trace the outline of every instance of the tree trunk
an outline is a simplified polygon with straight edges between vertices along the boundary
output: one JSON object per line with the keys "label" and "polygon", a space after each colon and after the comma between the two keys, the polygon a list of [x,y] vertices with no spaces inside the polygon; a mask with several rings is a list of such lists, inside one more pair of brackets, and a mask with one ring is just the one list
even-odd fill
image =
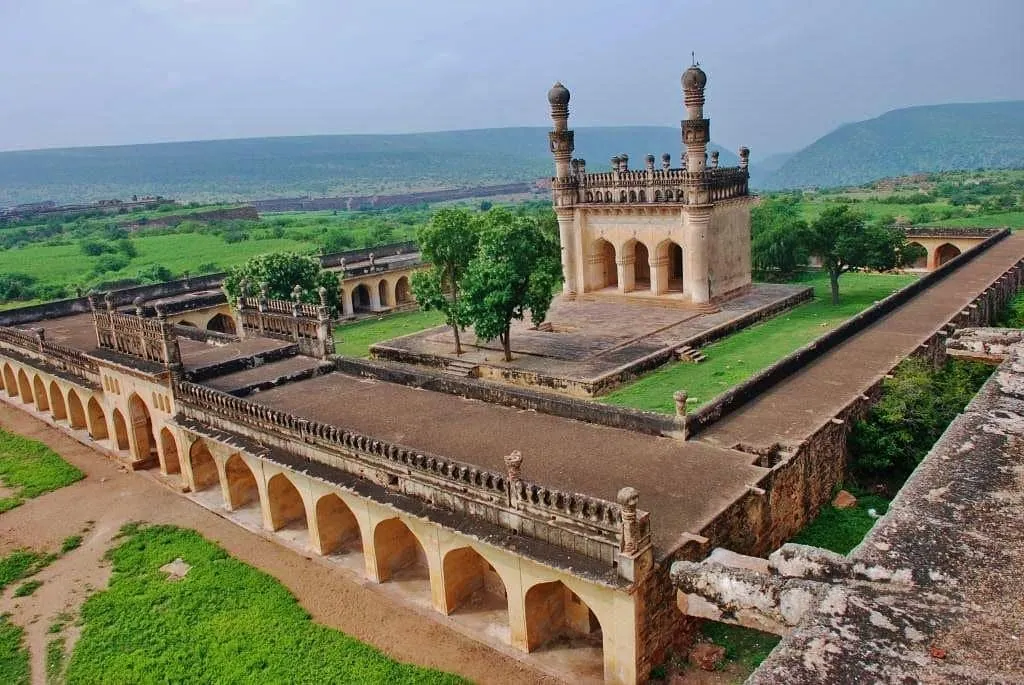
{"label": "tree trunk", "polygon": [[510,343],[510,324],[507,324],[502,336],[502,340],[504,349],[504,357],[506,362],[512,361],[512,357]]}
{"label": "tree trunk", "polygon": [[830,271],[831,299],[833,305],[839,305],[839,273],[837,272]]}
{"label": "tree trunk", "polygon": [[[455,352],[457,356],[461,356],[463,353],[460,336],[459,327],[457,323],[451,323],[455,342]],[[458,301],[458,289],[452,278],[452,311],[457,313]]]}

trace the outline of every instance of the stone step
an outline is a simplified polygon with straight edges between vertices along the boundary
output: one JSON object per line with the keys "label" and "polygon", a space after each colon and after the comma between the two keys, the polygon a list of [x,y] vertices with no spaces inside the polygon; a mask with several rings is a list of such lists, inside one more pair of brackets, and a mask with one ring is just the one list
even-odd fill
{"label": "stone step", "polygon": [[462,378],[473,377],[478,365],[469,361],[461,360],[451,360],[445,366],[442,372],[448,375]]}
{"label": "stone step", "polygon": [[685,345],[677,349],[676,353],[679,360],[694,363],[700,363],[706,360],[706,356],[699,350],[687,345]]}

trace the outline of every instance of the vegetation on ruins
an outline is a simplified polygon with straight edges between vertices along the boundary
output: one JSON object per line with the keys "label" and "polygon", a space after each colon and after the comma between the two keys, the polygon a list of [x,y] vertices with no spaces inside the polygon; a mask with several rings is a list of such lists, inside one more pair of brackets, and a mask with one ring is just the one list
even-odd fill
{"label": "vegetation on ruins", "polygon": [[346,323],[335,327],[335,350],[337,354],[353,357],[369,357],[369,349],[372,344],[445,324],[443,314],[437,311],[417,311],[394,313],[384,317],[367,318],[351,323]]}
{"label": "vegetation on ruins", "polygon": [[42,443],[0,429],[0,483],[14,491],[9,496],[0,498],[0,513],[17,507],[26,500],[71,484],[83,478],[84,474],[77,468],[63,460],[58,454]]}
{"label": "vegetation on ruins", "polygon": [[874,303],[916,279],[914,275],[854,273],[846,276],[843,300],[838,306],[820,295],[829,287],[828,277],[820,273],[805,273],[794,277],[791,282],[813,286],[816,294],[814,299],[768,320],[730,335],[703,348],[707,360],[699,364],[679,362],[664,366],[600,399],[608,403],[670,414],[675,411],[672,395],[676,390],[685,389],[689,395],[691,409],[698,407],[823,334]]}
{"label": "vegetation on ruins", "polygon": [[427,224],[417,230],[417,239],[424,261],[430,264],[430,268],[413,274],[411,282],[412,291],[421,308],[427,311],[435,310],[443,313],[446,322],[452,329],[455,342],[455,353],[460,356],[463,351],[459,332],[468,324],[467,311],[460,298],[462,282],[470,263],[477,251],[480,231],[478,216],[461,207],[439,209]]}
{"label": "vegetation on ruins", "polygon": [[1015,296],[1007,305],[1006,309],[1001,315],[999,324],[1006,327],[1015,328],[1024,328],[1024,292]]}
{"label": "vegetation on ruins", "polygon": [[898,487],[921,461],[949,424],[974,396],[991,373],[992,367],[981,363],[950,359],[940,368],[934,369],[928,361],[918,358],[909,358],[898,366],[892,377],[884,380],[881,398],[871,409],[866,418],[855,423],[850,438],[852,458],[851,469],[857,479],[866,482],[880,481]]}
{"label": "vegetation on ruins", "polygon": [[257,296],[265,291],[267,298],[287,301],[293,299],[295,286],[301,288],[299,295],[302,302],[317,304],[321,301],[320,287],[331,312],[337,312],[339,304],[339,281],[336,273],[322,268],[317,258],[295,253],[282,252],[261,255],[251,258],[243,264],[230,270],[222,286],[233,304],[241,295]]}
{"label": "vegetation on ruins", "polygon": [[12,685],[26,685],[30,682],[29,653],[23,641],[24,633],[23,629],[11,622],[8,614],[0,614],[0,682]]}
{"label": "vegetation on ruins", "polygon": [[817,517],[789,541],[822,548],[841,554],[847,554],[859,544],[871,529],[877,519],[887,512],[890,500],[876,494],[869,494],[852,487],[852,494],[856,494],[857,502],[853,507],[840,509],[827,504],[822,508]]}
{"label": "vegetation on ruins", "polygon": [[[380,652],[340,632],[314,623],[280,581],[235,559],[196,532],[170,526],[127,527],[124,541],[108,554],[114,566],[109,588],[90,597],[82,608],[83,631],[67,666],[68,683],[175,682],[455,683],[464,682],[455,676],[396,662]],[[184,578],[173,580],[159,569],[179,557],[191,566]]]}
{"label": "vegetation on ruins", "polygon": [[492,208],[482,217],[479,250],[468,266],[463,282],[467,317],[478,337],[485,340],[499,338],[503,346],[505,361],[511,361],[510,327],[513,319],[522,320],[528,310],[533,325],[543,322],[561,277],[560,253],[553,213],[548,215],[530,216],[523,213],[516,214],[505,208]]}

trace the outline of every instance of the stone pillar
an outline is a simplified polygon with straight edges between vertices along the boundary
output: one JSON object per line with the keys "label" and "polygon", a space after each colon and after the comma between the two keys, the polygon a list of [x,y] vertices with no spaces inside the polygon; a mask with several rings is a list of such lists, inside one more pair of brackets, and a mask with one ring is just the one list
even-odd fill
{"label": "stone pillar", "polygon": [[710,230],[712,208],[708,206],[697,207],[689,206],[685,214],[684,221],[685,248],[684,253],[684,291],[690,294],[691,301],[696,304],[702,304],[710,301],[712,294],[710,290],[708,256],[708,237]]}
{"label": "stone pillar", "polygon": [[333,332],[331,328],[331,321],[327,304],[327,289],[322,286],[318,289],[320,304],[317,311],[318,317],[318,341],[320,342],[321,358],[325,358],[334,353],[335,349],[334,345]]}
{"label": "stone pillar", "polygon": [[668,280],[669,276],[668,269],[669,261],[667,250],[665,250],[666,254],[658,256],[658,247],[655,250],[649,253],[649,264],[652,294],[659,295],[664,294],[668,289]]}
{"label": "stone pillar", "polygon": [[620,540],[620,548],[617,560],[617,570],[620,577],[630,581],[641,580],[653,566],[653,550],[651,544],[650,535],[642,535],[638,514],[639,492],[631,487],[624,487],[618,493],[616,498],[620,508],[621,525]]}
{"label": "stone pillar", "polygon": [[523,458],[520,451],[516,450],[504,457],[507,472],[507,476],[509,492],[509,502],[511,506],[515,506],[518,499],[518,493],[521,483],[521,470]]}
{"label": "stone pillar", "polygon": [[559,229],[559,236],[561,251],[561,259],[563,278],[563,293],[570,299],[574,298],[579,291],[579,285],[576,270],[575,256],[577,248],[575,244],[575,236],[573,230],[573,217],[574,213],[571,208],[556,208],[556,213]]}
{"label": "stone pillar", "polygon": [[36,338],[37,346],[39,352],[42,353],[44,352],[45,340],[45,329],[40,327],[34,329],[34,333]]}
{"label": "stone pillar", "polygon": [[156,304],[155,309],[161,332],[162,355],[171,376],[171,388],[173,389],[175,381],[180,380],[183,373],[183,367],[178,339],[174,333],[172,325],[167,320],[166,311],[162,305]]}
{"label": "stone pillar", "polygon": [[134,299],[133,302],[135,315],[139,317],[144,317],[144,312],[143,305],[144,301],[143,298],[140,296]]}
{"label": "stone pillar", "polygon": [[624,255],[617,252],[616,262],[618,281],[618,289],[620,294],[624,294],[633,291],[635,287],[634,256],[632,253]]}
{"label": "stone pillar", "polygon": [[370,296],[370,310],[375,312],[381,310],[381,304],[379,296],[379,288],[376,286],[367,286]]}
{"label": "stone pillar", "polygon": [[353,316],[352,291],[352,287],[346,287],[341,290],[341,296],[342,318],[348,318]]}
{"label": "stone pillar", "polygon": [[687,407],[688,393],[684,390],[679,390],[673,394],[676,416],[675,420],[681,431],[683,440],[687,440]]}

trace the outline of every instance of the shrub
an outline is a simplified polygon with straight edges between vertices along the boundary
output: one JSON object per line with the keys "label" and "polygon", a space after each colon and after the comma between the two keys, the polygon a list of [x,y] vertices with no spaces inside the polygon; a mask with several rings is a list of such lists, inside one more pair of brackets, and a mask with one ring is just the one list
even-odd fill
{"label": "shrub", "polygon": [[93,267],[93,274],[100,275],[110,272],[118,271],[128,266],[130,260],[126,256],[119,254],[103,254],[96,262]]}

